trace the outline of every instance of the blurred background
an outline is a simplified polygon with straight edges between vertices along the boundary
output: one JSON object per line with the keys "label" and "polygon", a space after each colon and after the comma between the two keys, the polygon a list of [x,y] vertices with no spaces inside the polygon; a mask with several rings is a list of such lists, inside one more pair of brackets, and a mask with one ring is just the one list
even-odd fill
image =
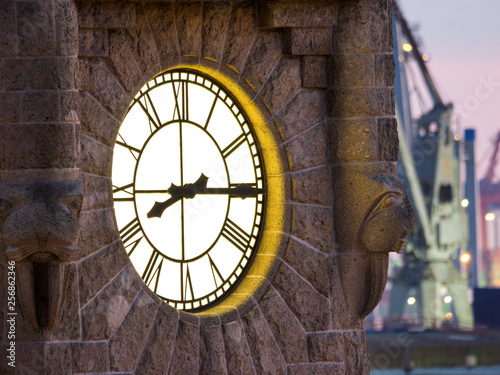
{"label": "blurred background", "polygon": [[417,218],[417,227],[409,239],[404,254],[391,254],[389,278],[383,300],[366,320],[372,374],[500,374],[500,182],[500,21],[500,0],[396,0],[393,11],[394,57],[396,65],[395,91],[400,151],[398,174],[404,184]]}

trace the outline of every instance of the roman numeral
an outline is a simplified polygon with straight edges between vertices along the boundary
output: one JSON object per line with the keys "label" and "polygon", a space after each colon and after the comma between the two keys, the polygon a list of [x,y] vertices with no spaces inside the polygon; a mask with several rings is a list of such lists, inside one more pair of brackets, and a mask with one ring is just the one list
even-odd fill
{"label": "roman numeral", "polygon": [[[119,233],[123,243],[125,247],[127,247],[131,245],[133,243],[129,241],[131,241],[137,233],[139,233],[141,230],[140,224],[137,218],[135,218],[121,229],[120,229]],[[134,247],[135,250],[136,245],[137,247],[138,242]]]}
{"label": "roman numeral", "polygon": [[204,127],[206,130],[207,128],[209,123],[215,107],[218,100],[218,92],[221,90],[219,90],[215,96],[210,110],[205,124]]}
{"label": "roman numeral", "polygon": [[[186,268],[187,272],[186,273],[186,277],[182,284],[181,288],[181,294],[184,301],[194,299],[194,292],[192,282],[190,275],[189,267],[187,264]],[[190,297],[189,299],[188,297],[187,290],[189,287]],[[183,288],[184,292],[182,292]]]}
{"label": "roman numeral", "polygon": [[143,280],[149,287],[154,278],[156,278],[155,283],[153,290],[156,294],[157,290],[160,276],[163,262],[164,259],[156,249],[154,251],[150,258],[142,276]]}
{"label": "roman numeral", "polygon": [[242,229],[239,226],[229,219],[227,219],[222,230],[221,235],[225,238],[234,246],[239,250],[244,253],[245,253],[247,247],[250,241],[251,236]]}
{"label": "roman numeral", "polygon": [[[224,279],[221,274],[215,263],[212,258],[208,255],[209,260],[212,273],[214,280],[214,282],[217,287],[221,284],[223,283]],[[217,277],[220,281],[218,283]]]}
{"label": "roman numeral", "polygon": [[245,142],[246,138],[245,134],[242,133],[242,134],[235,139],[223,150],[222,151],[223,157],[226,158],[239,147]]}
{"label": "roman numeral", "polygon": [[[161,122],[154,106],[148,93],[145,95],[144,104],[140,99],[136,100],[136,103],[138,103],[142,109],[143,111],[147,116],[149,120],[149,125],[151,133],[155,128],[157,130],[160,126]],[[151,112],[148,108],[148,102],[151,107]],[[154,119],[151,113],[152,112],[155,117]],[[154,129],[151,127],[151,123],[154,127]]]}
{"label": "roman numeral", "polygon": [[178,86],[176,91],[175,81],[172,85],[175,101],[175,106],[173,119],[176,120],[176,113],[179,120],[188,120],[188,82],[179,82]]}
{"label": "roman numeral", "polygon": [[141,152],[142,151],[132,146],[128,145],[120,134],[117,135],[120,137],[121,141],[117,140],[116,143],[117,144],[128,149],[132,155],[137,161],[138,157],[138,156]]}
{"label": "roman numeral", "polygon": [[133,183],[120,187],[116,187],[118,186],[113,185],[113,189],[112,194],[123,192],[129,195],[129,197],[115,197],[112,199],[116,202],[133,202],[134,200],[133,193],[126,190],[133,186]]}

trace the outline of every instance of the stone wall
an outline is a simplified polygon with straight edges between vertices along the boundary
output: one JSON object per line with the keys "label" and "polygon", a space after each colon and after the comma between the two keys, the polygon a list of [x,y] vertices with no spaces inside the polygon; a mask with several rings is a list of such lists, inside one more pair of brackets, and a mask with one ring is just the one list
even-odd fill
{"label": "stone wall", "polygon": [[[387,252],[368,253],[366,241],[360,243],[359,234],[383,194],[400,188],[395,180],[398,149],[394,107],[390,0],[284,1],[78,1],[64,0],[0,1],[0,195],[9,204],[8,210],[0,211],[0,225],[17,209],[16,197],[7,196],[8,186],[18,183],[17,193],[34,181],[82,181],[84,193],[79,221],[78,260],[67,263],[64,275],[64,297],[59,318],[52,329],[34,330],[24,313],[17,316],[16,337],[16,373],[93,374],[145,374],[369,374],[363,317],[375,306],[386,282]],[[137,91],[155,74],[182,64],[199,65],[219,70],[240,84],[265,115],[283,161],[286,188],[285,201],[285,223],[276,267],[268,276],[262,295],[249,296],[249,303],[232,306],[232,313],[206,317],[173,310],[149,291],[131,265],[118,234],[114,217],[110,178],[114,141],[127,108]],[[2,346],[0,373],[9,373],[4,354],[9,343],[7,336],[7,292],[0,288],[0,335]],[[10,248],[5,227],[0,244],[0,280],[7,280],[5,249]],[[411,227],[412,213],[406,208],[398,220]]]}

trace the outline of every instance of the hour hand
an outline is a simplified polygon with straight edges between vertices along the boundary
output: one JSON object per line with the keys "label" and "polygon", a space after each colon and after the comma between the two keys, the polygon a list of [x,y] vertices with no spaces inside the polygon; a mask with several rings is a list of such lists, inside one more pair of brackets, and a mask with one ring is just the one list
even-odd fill
{"label": "hour hand", "polygon": [[172,197],[167,200],[163,202],[155,202],[151,210],[148,212],[147,217],[149,218],[156,217],[160,218],[165,210],[166,209],[181,199],[182,199],[182,195],[177,195],[179,196]]}
{"label": "hour hand", "polygon": [[156,217],[160,218],[165,210],[172,205],[178,201],[182,198],[186,198],[191,199],[201,190],[206,189],[208,179],[209,178],[202,174],[195,183],[191,183],[179,186],[173,184],[172,183],[168,191],[172,197],[163,202],[155,202],[152,208],[147,215],[148,218]]}

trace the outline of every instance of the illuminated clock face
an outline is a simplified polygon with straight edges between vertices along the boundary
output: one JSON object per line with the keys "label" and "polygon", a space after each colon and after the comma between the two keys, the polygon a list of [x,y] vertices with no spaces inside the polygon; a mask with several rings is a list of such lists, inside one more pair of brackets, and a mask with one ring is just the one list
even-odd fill
{"label": "illuminated clock face", "polygon": [[207,76],[191,70],[173,70],[160,74],[146,84],[134,98],[120,128],[114,150],[112,176],[114,207],[121,239],[134,266],[150,289],[166,302],[178,309],[192,311],[202,310],[220,301],[243,276],[256,251],[263,227],[265,190],[264,170],[257,140],[240,105],[223,86]]}

